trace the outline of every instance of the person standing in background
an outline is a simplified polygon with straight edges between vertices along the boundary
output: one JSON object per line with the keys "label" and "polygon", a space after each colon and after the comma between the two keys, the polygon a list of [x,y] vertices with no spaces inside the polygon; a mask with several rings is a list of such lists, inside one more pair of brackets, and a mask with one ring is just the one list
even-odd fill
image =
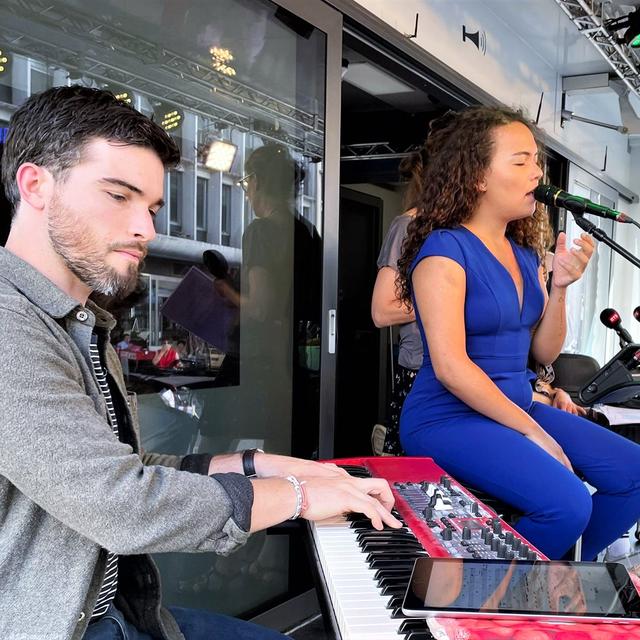
{"label": "person standing in background", "polygon": [[400,416],[403,404],[413,384],[416,374],[422,363],[423,349],[414,311],[400,300],[396,282],[398,274],[397,264],[402,252],[402,246],[407,234],[407,227],[416,214],[419,199],[423,186],[422,176],[426,159],[426,152],[423,146],[402,161],[399,168],[401,177],[408,183],[404,199],[406,211],[392,221],[381,248],[377,263],[378,271],[372,295],[371,313],[373,322],[377,328],[399,326],[399,349],[398,362],[394,373],[391,399],[389,405],[389,419],[386,428],[382,453],[393,455],[403,455],[403,450],[400,441],[399,432]]}

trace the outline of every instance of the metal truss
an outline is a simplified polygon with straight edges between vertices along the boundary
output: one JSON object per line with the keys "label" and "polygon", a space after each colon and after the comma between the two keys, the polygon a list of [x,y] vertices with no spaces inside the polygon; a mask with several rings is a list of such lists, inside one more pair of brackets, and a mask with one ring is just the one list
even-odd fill
{"label": "metal truss", "polygon": [[408,147],[401,151],[393,148],[389,142],[372,142],[370,143],[361,143],[345,145],[341,146],[341,161],[348,161],[371,160],[383,160],[404,158],[414,151],[415,145]]}
{"label": "metal truss", "polygon": [[[2,8],[16,17],[16,21],[0,21],[0,37],[15,52],[30,57],[38,57],[47,63],[99,81],[116,84],[232,126],[242,131],[252,132],[262,137],[290,145],[302,153],[316,157],[323,157],[324,120],[317,114],[307,112],[212,69],[209,64],[190,59],[106,22],[85,14],[54,0],[5,0]],[[255,111],[276,120],[280,128],[276,133],[254,130]]]}
{"label": "metal truss", "polygon": [[638,53],[625,44],[619,44],[616,32],[608,29],[605,25],[606,21],[626,15],[619,6],[603,0],[555,0],[560,7],[576,26],[580,32],[588,39],[630,90],[640,98],[640,60]]}

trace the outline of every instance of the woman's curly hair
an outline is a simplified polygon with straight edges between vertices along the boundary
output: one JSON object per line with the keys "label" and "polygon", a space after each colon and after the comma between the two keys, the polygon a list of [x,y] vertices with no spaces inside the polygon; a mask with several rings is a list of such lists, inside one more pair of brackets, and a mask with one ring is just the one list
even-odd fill
{"label": "woman's curly hair", "polygon": [[[408,226],[407,236],[403,244],[402,255],[398,263],[397,291],[401,300],[411,307],[410,268],[425,239],[432,230],[440,228],[456,228],[471,217],[477,205],[481,193],[479,187],[491,162],[494,145],[493,132],[495,128],[517,122],[524,124],[531,132],[541,149],[541,132],[522,112],[505,108],[479,106],[456,112],[449,112],[431,122],[429,134],[421,151],[423,159],[422,191],[416,203],[417,213]],[[533,248],[543,262],[545,253],[552,240],[552,233],[546,210],[539,204],[532,216],[508,223],[506,233],[521,246]]]}

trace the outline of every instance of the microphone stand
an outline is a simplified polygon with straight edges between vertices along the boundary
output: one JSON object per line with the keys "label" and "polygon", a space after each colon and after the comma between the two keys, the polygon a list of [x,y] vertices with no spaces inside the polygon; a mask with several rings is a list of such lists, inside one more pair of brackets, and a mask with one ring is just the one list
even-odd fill
{"label": "microphone stand", "polygon": [[[608,246],[620,255],[640,269],[640,260],[635,256],[608,236],[605,232],[590,221],[585,219],[583,215],[586,207],[586,203],[581,203],[581,206],[576,204],[570,211],[572,214],[577,225],[595,238]],[[574,208],[578,209],[578,205],[582,211],[572,210]]]}

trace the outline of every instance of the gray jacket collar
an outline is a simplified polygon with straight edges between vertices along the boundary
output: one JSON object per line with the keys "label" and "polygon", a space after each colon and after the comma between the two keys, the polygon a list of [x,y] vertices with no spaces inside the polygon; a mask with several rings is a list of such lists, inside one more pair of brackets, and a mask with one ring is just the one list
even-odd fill
{"label": "gray jacket collar", "polygon": [[[54,318],[63,318],[73,311],[82,307],[78,301],[69,296],[50,280],[30,264],[3,247],[0,247],[0,277],[17,290],[36,306]],[[95,326],[109,330],[115,326],[116,322],[112,315],[98,306],[89,299],[85,307],[95,315]]]}

